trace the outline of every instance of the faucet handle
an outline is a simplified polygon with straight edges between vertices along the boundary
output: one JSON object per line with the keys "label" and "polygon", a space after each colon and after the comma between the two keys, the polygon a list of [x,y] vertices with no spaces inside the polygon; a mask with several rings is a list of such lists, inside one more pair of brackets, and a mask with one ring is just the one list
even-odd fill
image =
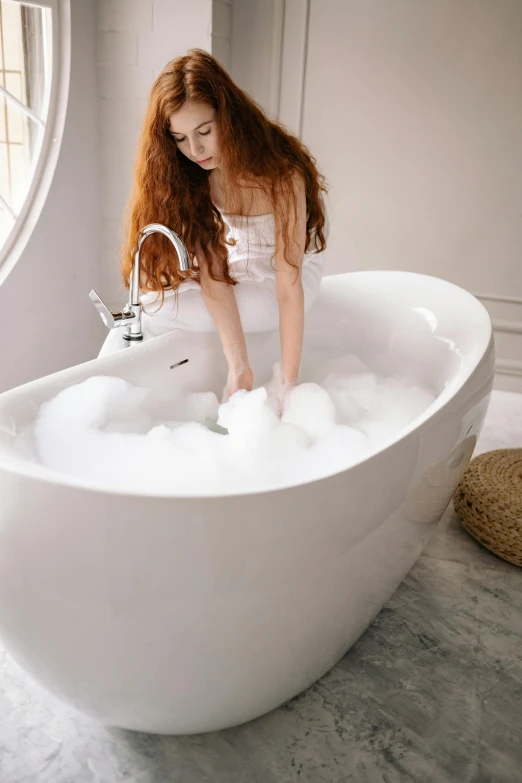
{"label": "faucet handle", "polygon": [[94,290],[90,291],[89,296],[104,323],[109,329],[113,329],[124,324],[128,321],[135,319],[137,315],[126,308],[122,311],[111,312],[102,300]]}

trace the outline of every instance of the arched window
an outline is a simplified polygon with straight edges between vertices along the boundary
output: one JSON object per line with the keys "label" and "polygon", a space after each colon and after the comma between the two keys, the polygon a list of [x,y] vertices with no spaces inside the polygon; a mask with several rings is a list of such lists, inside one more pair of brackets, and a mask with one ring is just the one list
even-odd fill
{"label": "arched window", "polygon": [[55,166],[65,111],[67,90],[58,90],[57,82],[69,80],[57,78],[63,71],[70,40],[60,41],[69,21],[69,0],[0,0],[0,266],[22,234],[26,223],[32,229],[45,199]]}

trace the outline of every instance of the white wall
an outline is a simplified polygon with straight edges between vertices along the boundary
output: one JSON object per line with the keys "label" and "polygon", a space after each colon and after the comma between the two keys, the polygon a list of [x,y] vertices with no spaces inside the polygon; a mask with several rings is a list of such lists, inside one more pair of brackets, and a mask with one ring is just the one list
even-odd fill
{"label": "white wall", "polygon": [[[286,0],[283,44],[279,116],[308,146],[330,184],[331,235],[326,257],[329,274],[355,269],[404,269],[435,275],[459,284],[481,298],[494,319],[497,354],[497,386],[522,391],[522,7],[521,0],[441,0],[423,3],[413,0]],[[277,12],[274,0],[269,1],[250,23],[242,21],[240,38],[232,41],[232,64],[240,57],[242,81],[266,107],[268,83],[267,66]],[[244,20],[260,6],[259,0],[234,0],[241,8],[240,18]]]}
{"label": "white wall", "polygon": [[420,3],[415,0],[365,0],[311,0],[303,116],[303,138],[317,157],[332,186],[332,231],[328,261],[330,273],[351,269],[406,269],[443,277],[483,297],[495,319],[499,377],[496,385],[522,390],[522,3],[518,0],[439,0],[435,3]]}
{"label": "white wall", "polygon": [[212,5],[212,30],[211,53],[230,74],[231,68],[232,28],[232,22],[233,0],[213,0]]}
{"label": "white wall", "polygon": [[2,348],[0,356],[0,391],[91,358],[103,335],[103,327],[88,298],[89,289],[100,284],[100,228],[98,150],[98,110],[96,56],[96,23],[94,2],[73,0],[71,11],[71,83],[64,133],[54,177],[37,225],[15,266],[0,287],[0,332],[2,336]]}
{"label": "white wall", "polygon": [[241,88],[253,96],[267,112],[277,117],[279,109],[280,75],[282,44],[284,5],[283,0],[233,0],[232,9],[232,27],[230,75]]}
{"label": "white wall", "polygon": [[129,297],[120,280],[118,254],[122,239],[122,221],[131,187],[137,140],[153,81],[168,61],[195,47],[211,52],[212,38],[212,0],[98,0],[98,64],[101,170],[102,247],[103,283],[99,294],[110,307],[120,309]]}

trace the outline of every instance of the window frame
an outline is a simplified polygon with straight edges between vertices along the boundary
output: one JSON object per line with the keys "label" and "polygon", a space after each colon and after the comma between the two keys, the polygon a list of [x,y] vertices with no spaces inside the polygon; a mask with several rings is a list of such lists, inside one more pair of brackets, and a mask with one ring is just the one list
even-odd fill
{"label": "window frame", "polygon": [[50,8],[52,17],[52,68],[49,104],[41,147],[27,195],[4,244],[0,249],[0,286],[13,269],[26,246],[40,216],[50,189],[58,159],[63,135],[68,98],[70,77],[71,49],[71,17],[70,0],[9,0],[27,6]]}

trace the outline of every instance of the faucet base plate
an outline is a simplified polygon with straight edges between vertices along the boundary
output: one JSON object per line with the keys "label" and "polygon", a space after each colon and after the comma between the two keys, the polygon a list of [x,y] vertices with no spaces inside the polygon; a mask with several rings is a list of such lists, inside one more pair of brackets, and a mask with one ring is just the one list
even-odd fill
{"label": "faucet base plate", "polygon": [[128,334],[124,334],[122,339],[131,342],[138,342],[143,341],[143,336],[142,334],[136,335]]}

